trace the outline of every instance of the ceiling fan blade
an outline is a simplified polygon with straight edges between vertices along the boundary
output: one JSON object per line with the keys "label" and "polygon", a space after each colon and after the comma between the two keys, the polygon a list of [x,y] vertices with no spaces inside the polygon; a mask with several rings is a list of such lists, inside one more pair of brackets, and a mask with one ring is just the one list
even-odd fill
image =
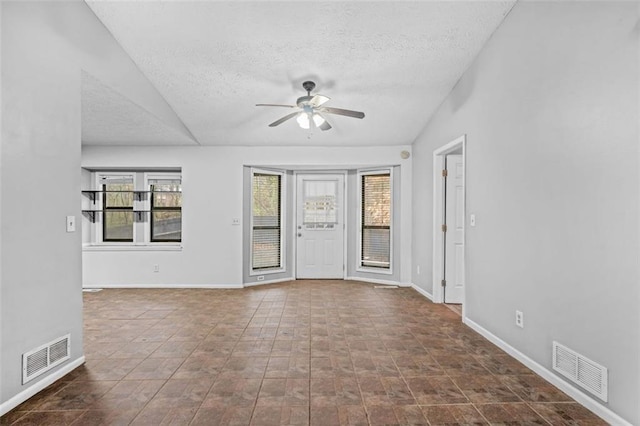
{"label": "ceiling fan blade", "polygon": [[297,106],[293,105],[275,104],[256,104],[256,106],[266,106],[281,107],[294,108]]}
{"label": "ceiling fan blade", "polygon": [[322,107],[324,108],[320,108],[320,111],[328,113],[333,114],[341,115],[361,119],[365,117],[365,114],[362,112],[330,107]]}
{"label": "ceiling fan blade", "polygon": [[270,124],[269,123],[269,127],[273,127],[277,126],[290,119],[298,115],[298,112],[294,112],[294,113],[289,114]]}
{"label": "ceiling fan blade", "polygon": [[319,127],[322,131],[326,131],[331,129],[332,127],[326,119],[325,120],[322,125],[319,126]]}
{"label": "ceiling fan blade", "polygon": [[317,94],[313,96],[313,98],[309,101],[309,105],[310,105],[315,108],[320,106],[330,100],[330,98],[326,96],[318,94]]}

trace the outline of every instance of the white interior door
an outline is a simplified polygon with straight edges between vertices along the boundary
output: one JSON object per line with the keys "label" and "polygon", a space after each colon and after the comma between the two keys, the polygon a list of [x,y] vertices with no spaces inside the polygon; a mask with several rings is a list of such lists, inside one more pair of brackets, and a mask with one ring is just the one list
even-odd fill
{"label": "white interior door", "polygon": [[447,175],[446,184],[446,205],[445,222],[446,226],[445,241],[445,277],[446,281],[445,294],[445,303],[462,303],[464,292],[464,228],[465,224],[464,211],[464,180],[463,161],[461,155],[446,155],[446,162]]}
{"label": "white interior door", "polygon": [[297,193],[296,236],[297,240],[296,267],[296,278],[335,279],[342,279],[344,275],[344,175],[340,174],[298,174],[296,179]]}

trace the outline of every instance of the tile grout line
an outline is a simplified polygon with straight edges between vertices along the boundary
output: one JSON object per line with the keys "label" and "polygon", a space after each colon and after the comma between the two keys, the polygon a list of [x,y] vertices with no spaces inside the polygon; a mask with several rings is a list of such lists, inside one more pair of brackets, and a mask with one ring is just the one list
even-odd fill
{"label": "tile grout line", "polygon": [[[259,397],[264,381],[266,374],[266,369],[268,365],[268,360],[266,365],[262,377],[258,390],[249,419],[250,425],[253,421]],[[257,304],[257,308],[254,310],[250,320],[248,321],[243,330],[243,332],[247,330],[252,321],[256,316],[256,312],[260,307],[260,306],[264,301],[264,294],[260,301],[261,302]],[[241,336],[238,338],[241,339]]]}
{"label": "tile grout line", "polygon": [[450,374],[448,369],[444,368],[442,364],[435,358],[433,358],[434,360],[439,366],[443,371],[446,377],[450,380],[476,411],[481,417],[483,419],[490,425],[491,423],[482,412],[478,408],[468,395],[463,390],[454,379],[454,377]]}
{"label": "tile grout line", "polygon": [[[171,376],[170,375],[169,379],[164,379],[164,383],[158,388],[151,398],[149,398],[138,412],[134,417],[129,423],[133,423],[144,411],[147,406],[167,383]],[[129,373],[125,374],[119,382],[126,380],[127,375],[131,373],[136,368],[145,360],[150,358],[150,354],[137,364]],[[130,341],[131,342],[140,336],[140,335]],[[158,319],[154,325],[160,322]],[[145,331],[147,331],[152,327],[148,327]],[[140,381],[144,381],[149,379],[143,379]],[[156,350],[162,345],[161,343]],[[172,336],[176,334],[173,332]]]}
{"label": "tile grout line", "polygon": [[[403,382],[407,387],[407,388],[414,399],[416,403],[428,424],[431,425],[431,423],[420,407],[421,407],[418,399],[409,385],[407,379],[398,366],[396,361],[392,355],[390,356]],[[428,351],[424,345],[420,341],[420,343],[428,354]],[[409,331],[415,339],[414,333],[409,330]],[[407,356],[411,357],[408,353]]]}

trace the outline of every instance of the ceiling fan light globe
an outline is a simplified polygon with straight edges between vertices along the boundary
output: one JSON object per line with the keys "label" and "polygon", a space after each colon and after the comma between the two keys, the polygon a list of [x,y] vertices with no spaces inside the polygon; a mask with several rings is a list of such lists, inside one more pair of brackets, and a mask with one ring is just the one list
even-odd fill
{"label": "ceiling fan light globe", "polygon": [[316,113],[314,113],[312,117],[313,120],[316,127],[320,127],[323,123],[324,125],[325,120],[322,116]]}
{"label": "ceiling fan light globe", "polygon": [[300,113],[296,119],[296,120],[301,128],[305,129],[309,129],[310,127],[310,122],[309,115],[306,113]]}

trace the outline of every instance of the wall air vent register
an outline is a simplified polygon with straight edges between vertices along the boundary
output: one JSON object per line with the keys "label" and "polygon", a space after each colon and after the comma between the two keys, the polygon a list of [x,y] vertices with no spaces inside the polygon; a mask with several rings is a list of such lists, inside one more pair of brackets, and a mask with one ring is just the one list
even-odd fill
{"label": "wall air vent register", "polygon": [[23,374],[22,383],[24,384],[57,366],[70,358],[70,335],[66,335],[52,341],[26,353],[22,356]]}
{"label": "wall air vent register", "polygon": [[607,387],[608,375],[608,369],[593,361],[562,345],[553,341],[553,369],[557,371],[572,381],[593,394],[602,400],[606,402],[608,397]]}

